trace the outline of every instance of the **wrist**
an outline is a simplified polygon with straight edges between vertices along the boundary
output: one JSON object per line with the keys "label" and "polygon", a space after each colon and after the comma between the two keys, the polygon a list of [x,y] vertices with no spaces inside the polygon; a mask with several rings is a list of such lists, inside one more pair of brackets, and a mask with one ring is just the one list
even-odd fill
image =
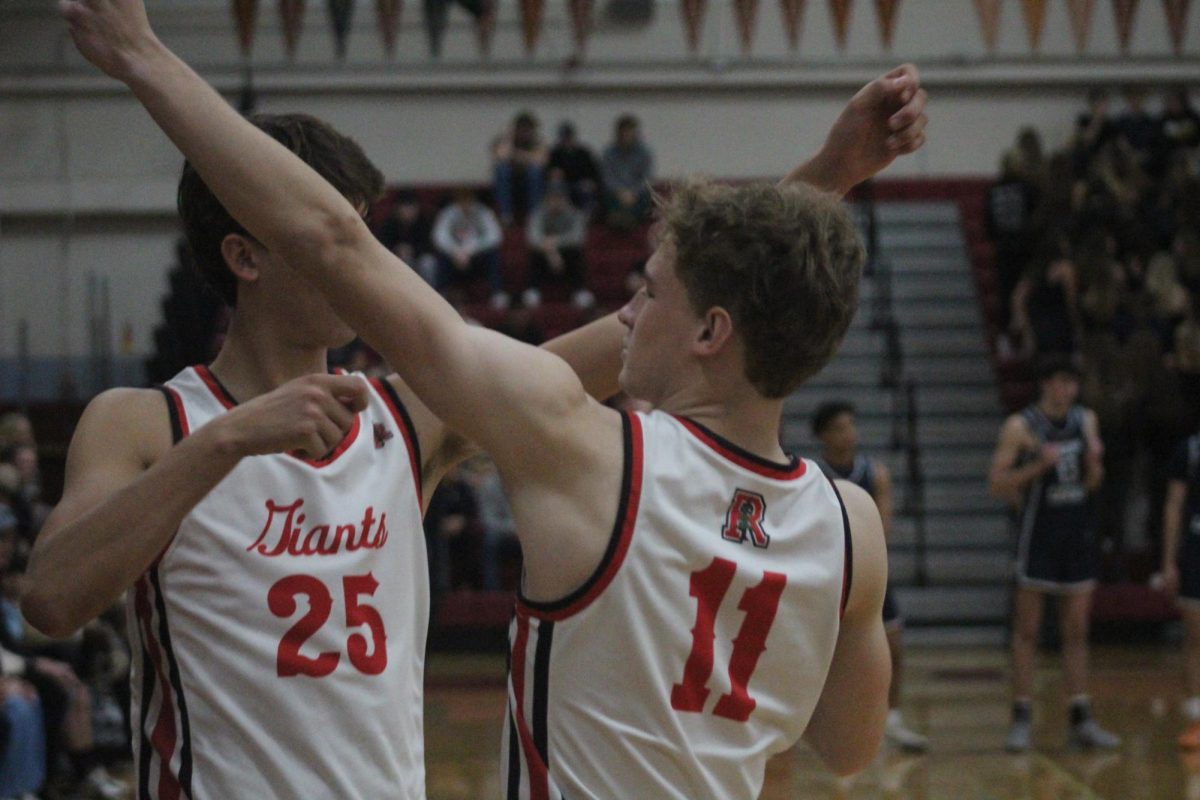
{"label": "wrist", "polygon": [[207,451],[207,456],[234,463],[243,458],[255,454],[251,451],[247,438],[238,427],[236,409],[220,417],[202,428],[191,437]]}
{"label": "wrist", "polygon": [[151,32],[143,40],[129,48],[122,55],[122,68],[118,78],[132,89],[149,86],[157,81],[162,79],[166,71],[176,60],[172,53]]}

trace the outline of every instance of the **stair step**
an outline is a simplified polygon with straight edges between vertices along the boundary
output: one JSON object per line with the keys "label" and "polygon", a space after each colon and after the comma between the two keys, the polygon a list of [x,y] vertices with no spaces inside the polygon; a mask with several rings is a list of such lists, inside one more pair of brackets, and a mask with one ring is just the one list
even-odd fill
{"label": "stair step", "polygon": [[[1000,517],[1001,525],[996,525],[989,519],[980,524],[948,526],[927,518],[925,525],[925,547],[931,550],[946,550],[957,548],[965,550],[998,549],[1011,552],[1012,544],[1004,522]],[[899,515],[893,522],[889,546],[899,549],[911,549],[917,546],[918,523],[915,519]],[[967,517],[972,515],[962,514]]]}
{"label": "stair step", "polygon": [[904,202],[884,202],[876,203],[876,218],[881,226],[910,223],[931,224],[945,223],[960,224],[960,215],[958,204],[954,202]]}
{"label": "stair step", "polygon": [[961,624],[965,622],[980,623],[1005,623],[1009,617],[1010,593],[1008,586],[933,586],[929,587],[896,587],[897,598],[906,620],[910,623],[926,624],[944,622]]}
{"label": "stair step", "polygon": [[[990,549],[926,551],[926,577],[933,586],[952,583],[962,585],[992,585],[1003,584],[1012,577],[1013,569],[1012,556],[1006,550]],[[892,549],[889,553],[889,579],[897,586],[913,584],[916,573],[916,556],[915,552]]]}

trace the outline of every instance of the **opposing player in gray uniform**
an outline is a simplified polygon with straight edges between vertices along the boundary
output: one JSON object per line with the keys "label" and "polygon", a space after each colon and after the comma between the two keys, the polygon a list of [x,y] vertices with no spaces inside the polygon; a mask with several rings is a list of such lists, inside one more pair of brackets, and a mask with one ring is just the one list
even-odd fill
{"label": "opposing player in gray uniform", "polygon": [[[893,512],[891,475],[887,465],[859,452],[855,405],[838,399],[818,406],[811,420],[812,433],[821,442],[821,453],[817,461],[823,472],[831,479],[843,479],[858,485],[873,498],[880,513],[885,537],[890,540]],[[902,639],[904,619],[889,582],[883,602],[883,620],[886,632],[892,668],[892,680],[889,691],[889,711],[885,727],[885,739],[906,752],[924,752],[928,747],[928,738],[907,727],[900,708],[900,699],[902,679]]]}
{"label": "opposing player in gray uniform", "polygon": [[1039,400],[1005,420],[989,473],[989,486],[994,496],[1005,501],[1016,511],[1019,525],[1012,647],[1014,691],[1013,718],[1005,748],[1011,752],[1025,752],[1032,747],[1032,693],[1037,641],[1046,594],[1059,595],[1063,659],[1071,726],[1068,744],[1074,749],[1116,748],[1121,740],[1094,721],[1087,692],[1088,643],[1091,603],[1099,568],[1089,497],[1103,481],[1102,450],[1095,414],[1077,403],[1080,375],[1069,358],[1051,358],[1039,366]]}

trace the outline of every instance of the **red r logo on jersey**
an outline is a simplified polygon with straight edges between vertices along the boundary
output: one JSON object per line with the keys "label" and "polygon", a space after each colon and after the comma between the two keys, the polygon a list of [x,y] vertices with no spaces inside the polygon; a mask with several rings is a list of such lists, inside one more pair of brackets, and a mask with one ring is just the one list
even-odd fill
{"label": "red r logo on jersey", "polygon": [[723,539],[739,543],[750,539],[755,547],[765,548],[769,545],[770,537],[763,527],[766,507],[765,499],[759,494],[738,488],[735,493],[728,509],[722,532]]}

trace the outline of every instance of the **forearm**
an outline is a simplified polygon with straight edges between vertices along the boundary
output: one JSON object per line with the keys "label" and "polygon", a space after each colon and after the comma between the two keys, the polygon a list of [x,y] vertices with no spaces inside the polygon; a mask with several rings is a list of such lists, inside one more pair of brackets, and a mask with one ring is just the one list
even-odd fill
{"label": "forearm", "polygon": [[232,470],[239,460],[228,443],[202,429],[167,452],[161,460],[119,492],[73,519],[59,520],[52,517],[36,541],[28,569],[31,588],[22,601],[24,614],[34,627],[53,637],[68,635],[107,609],[159,556],[169,544],[184,517]]}
{"label": "forearm", "polygon": [[1040,463],[1034,462],[1021,467],[1016,467],[1005,470],[999,475],[994,477],[991,481],[993,492],[998,495],[1007,495],[1021,492],[1042,474],[1046,470]]}
{"label": "forearm", "polygon": [[557,355],[568,363],[581,380],[587,393],[594,398],[603,401],[619,392],[619,375],[622,367],[621,350],[627,330],[619,320],[617,314],[613,313],[545,343],[543,348]]}
{"label": "forearm", "polygon": [[854,185],[848,184],[838,165],[824,155],[823,151],[818,153],[807,161],[796,167],[785,176],[780,183],[784,185],[792,183],[805,183],[819,189],[844,197]]}
{"label": "forearm", "polygon": [[123,78],[157,124],[185,156],[228,211],[268,248],[283,254],[310,250],[324,241],[320,236],[359,216],[347,200],[284,147],[240,116],[217,92],[171,52],[154,39],[132,60]]}

